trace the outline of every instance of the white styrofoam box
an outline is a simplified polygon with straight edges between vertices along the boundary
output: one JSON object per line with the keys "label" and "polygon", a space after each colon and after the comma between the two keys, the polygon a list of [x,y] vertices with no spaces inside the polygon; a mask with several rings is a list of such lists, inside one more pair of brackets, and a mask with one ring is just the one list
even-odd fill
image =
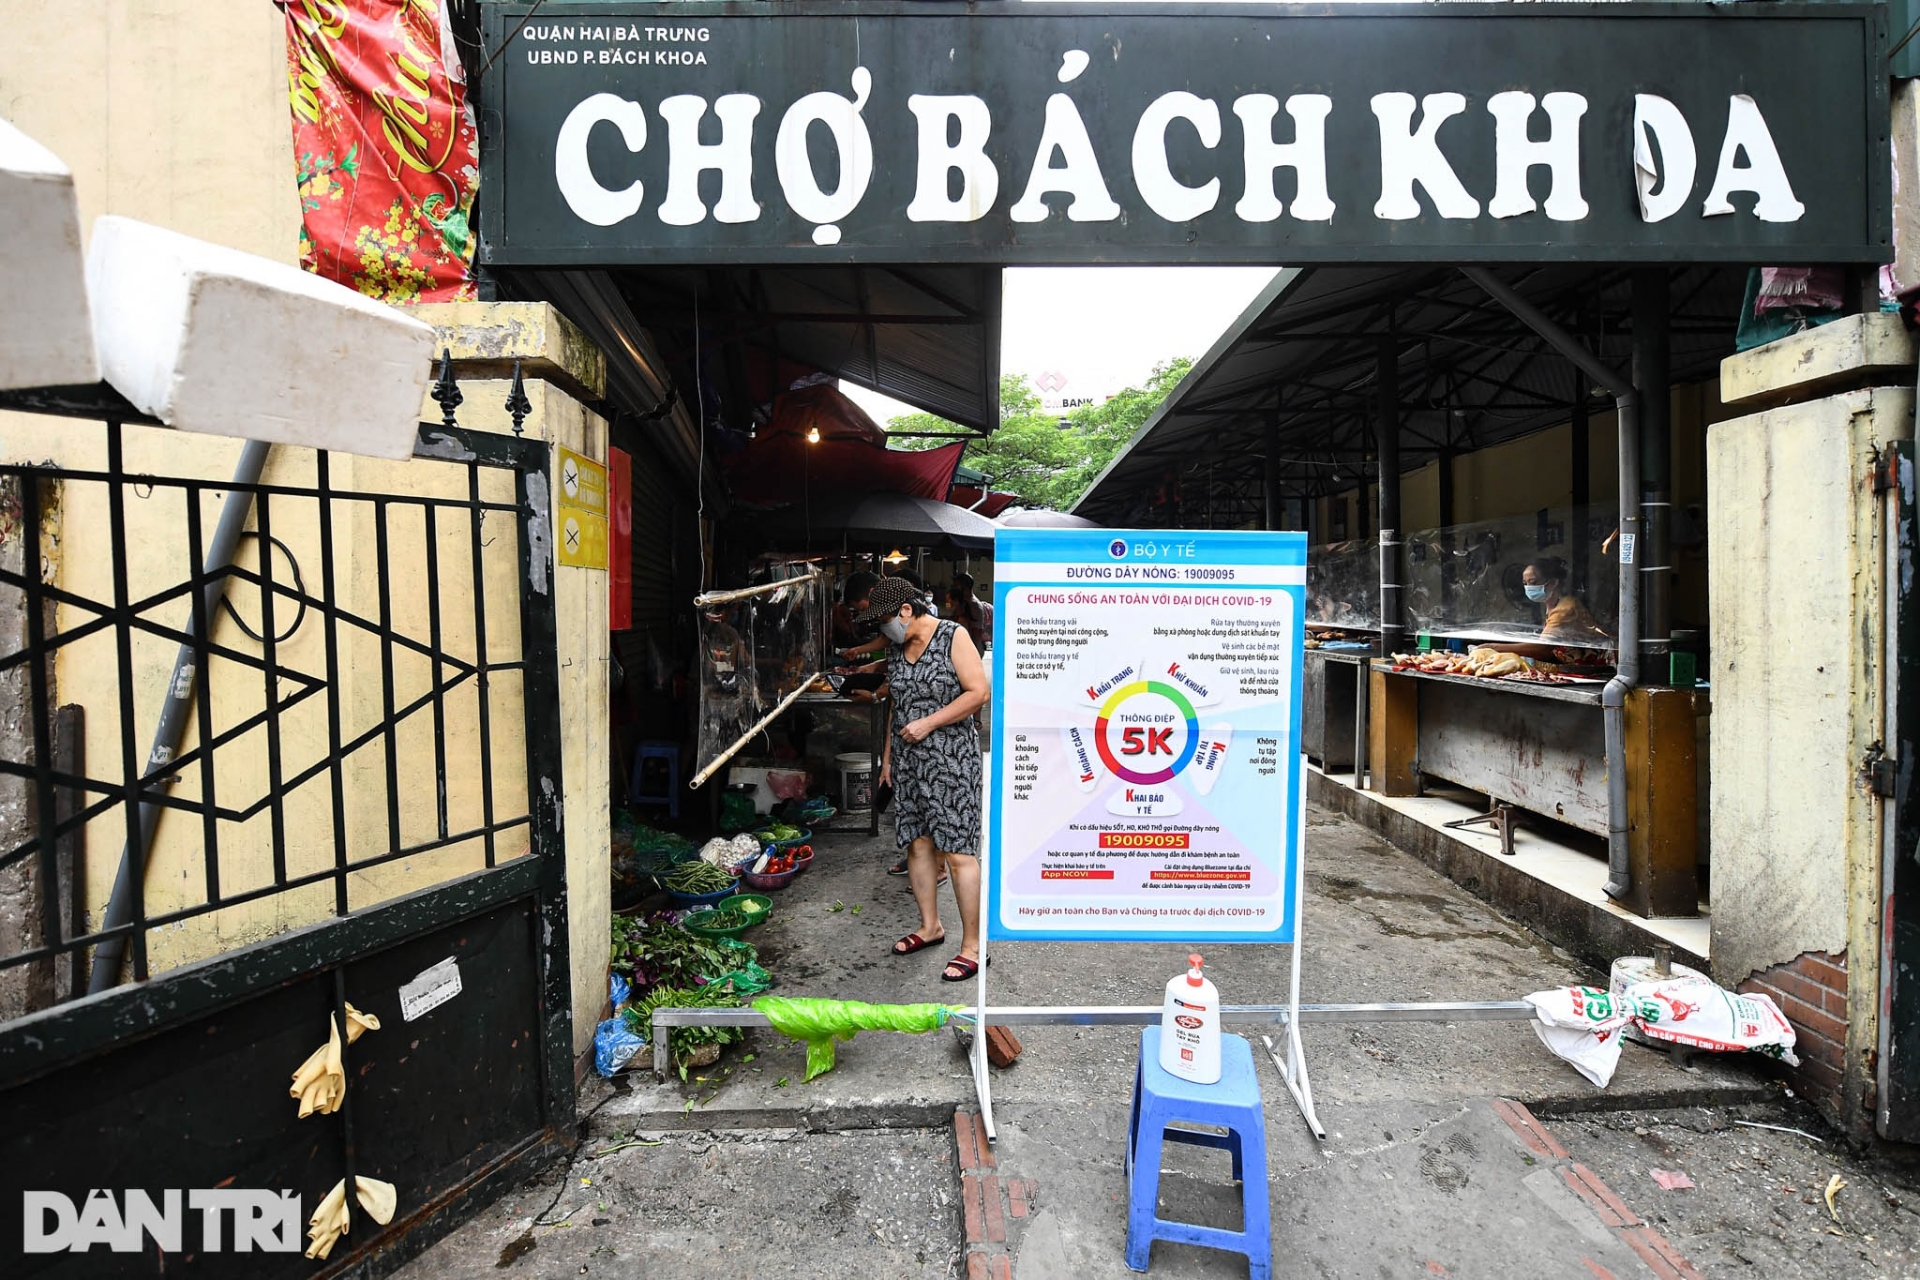
{"label": "white styrofoam box", "polygon": [[0,389],[98,382],[99,374],[85,285],[85,259],[72,173],[52,152],[0,118]]}
{"label": "white styrofoam box", "polygon": [[138,408],[177,429],[392,458],[412,455],[423,397],[431,380],[434,329],[398,310],[308,272],[127,218],[109,216],[96,220],[86,266],[103,377]]}

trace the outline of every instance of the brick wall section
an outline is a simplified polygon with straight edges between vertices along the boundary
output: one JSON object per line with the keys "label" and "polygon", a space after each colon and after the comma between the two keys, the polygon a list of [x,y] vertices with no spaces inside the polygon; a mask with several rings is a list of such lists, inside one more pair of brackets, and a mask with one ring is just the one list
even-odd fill
{"label": "brick wall section", "polygon": [[1795,1051],[1803,1066],[1788,1072],[1802,1093],[1833,1117],[1842,1111],[1841,1089],[1846,1053],[1848,970],[1847,954],[1806,953],[1788,963],[1754,974],[1738,988],[1741,992],[1765,994],[1772,998],[1795,1028],[1797,1039]]}

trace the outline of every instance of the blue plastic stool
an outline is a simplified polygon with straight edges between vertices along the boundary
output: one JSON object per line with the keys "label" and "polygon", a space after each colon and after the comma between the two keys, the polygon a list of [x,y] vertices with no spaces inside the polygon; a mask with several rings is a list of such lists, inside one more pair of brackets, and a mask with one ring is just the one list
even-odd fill
{"label": "blue plastic stool", "polygon": [[[1157,1239],[1234,1251],[1248,1256],[1250,1280],[1270,1280],[1273,1271],[1263,1110],[1258,1078],[1249,1042],[1236,1035],[1222,1035],[1222,1077],[1216,1084],[1199,1085],[1174,1076],[1159,1066],[1161,1027],[1151,1025],[1143,1030],[1131,1114],[1127,1168],[1130,1201],[1126,1253],[1127,1266],[1134,1271],[1148,1271],[1152,1242]],[[1230,1151],[1234,1178],[1243,1185],[1243,1231],[1237,1232],[1160,1219],[1156,1216],[1163,1141],[1175,1141]],[[1166,1127],[1176,1122],[1226,1128],[1224,1136]]]}
{"label": "blue plastic stool", "polygon": [[[672,819],[677,820],[679,816],[680,772],[680,752],[677,744],[663,741],[646,741],[639,744],[633,765],[629,788],[628,805],[666,805]],[[665,765],[666,793],[648,793],[644,791],[644,770],[649,760],[661,760]]]}

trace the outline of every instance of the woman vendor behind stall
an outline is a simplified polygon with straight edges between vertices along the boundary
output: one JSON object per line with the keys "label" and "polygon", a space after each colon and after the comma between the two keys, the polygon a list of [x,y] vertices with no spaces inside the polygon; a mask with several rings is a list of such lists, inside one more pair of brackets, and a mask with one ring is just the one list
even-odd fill
{"label": "woman vendor behind stall", "polygon": [[1566,562],[1559,557],[1543,556],[1531,560],[1522,571],[1522,587],[1529,602],[1543,609],[1539,643],[1502,643],[1477,646],[1549,661],[1576,662],[1591,658],[1594,650],[1610,650],[1614,640],[1602,629],[1584,604],[1566,590],[1569,577]]}
{"label": "woman vendor behind stall", "polygon": [[854,647],[869,638],[855,620],[857,614],[868,606],[871,590],[880,580],[878,575],[867,571],[860,571],[850,574],[843,584],[839,601],[834,606],[832,618],[833,646],[837,651]]}

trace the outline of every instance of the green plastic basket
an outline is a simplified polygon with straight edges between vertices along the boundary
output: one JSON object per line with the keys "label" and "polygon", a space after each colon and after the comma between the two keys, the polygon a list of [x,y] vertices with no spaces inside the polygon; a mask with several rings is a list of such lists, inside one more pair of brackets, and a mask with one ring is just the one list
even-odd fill
{"label": "green plastic basket", "polygon": [[714,905],[716,910],[723,910],[733,907],[741,908],[743,914],[749,914],[748,907],[758,908],[747,927],[754,927],[764,923],[770,917],[773,907],[773,900],[765,895],[754,893],[738,893],[723,899]]}

